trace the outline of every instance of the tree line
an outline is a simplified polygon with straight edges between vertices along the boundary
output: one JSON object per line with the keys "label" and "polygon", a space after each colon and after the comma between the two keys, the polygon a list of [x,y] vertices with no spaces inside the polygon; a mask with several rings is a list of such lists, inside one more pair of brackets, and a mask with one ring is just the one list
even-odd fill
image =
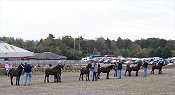
{"label": "tree line", "polygon": [[106,39],[102,37],[99,37],[94,40],[85,39],[82,37],[73,38],[73,37],[67,35],[62,37],[63,38],[55,38],[53,34],[48,34],[50,35],[46,38],[39,41],[29,40],[23,40],[22,38],[6,37],[0,37],[0,41],[1,40],[5,42],[16,46],[36,53],[49,52],[65,56],[69,59],[74,59],[74,60],[91,55],[102,55],[109,54],[120,55],[124,57],[136,57],[140,58],[149,57],[159,57],[166,58],[170,57],[175,56],[175,40],[168,40],[156,38],[151,38],[143,39],[132,41],[129,39],[123,39],[119,37],[115,40],[111,40],[108,38]]}

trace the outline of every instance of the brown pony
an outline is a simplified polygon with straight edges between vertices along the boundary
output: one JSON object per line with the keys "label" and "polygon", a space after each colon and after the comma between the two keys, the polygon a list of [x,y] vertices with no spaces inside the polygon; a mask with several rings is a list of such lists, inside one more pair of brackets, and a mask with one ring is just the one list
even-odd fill
{"label": "brown pony", "polygon": [[127,71],[129,74],[129,76],[131,76],[131,72],[134,71],[136,71],[136,76],[138,76],[138,72],[141,66],[142,66],[142,62],[138,62],[134,65],[136,66],[131,66],[134,64],[128,63],[126,66],[126,68],[124,76],[126,76]]}
{"label": "brown pony", "polygon": [[164,64],[164,61],[159,61],[158,63],[154,62],[152,65],[152,70],[150,74],[154,74],[154,70],[156,69],[160,70],[158,72],[158,74],[162,74],[162,67],[168,64]]}
{"label": "brown pony", "polygon": [[100,75],[101,71],[102,73],[106,73],[107,74],[106,79],[109,79],[109,74],[110,70],[114,69],[114,65],[110,65],[106,67],[99,67],[98,70],[97,78],[100,79]]}
{"label": "brown pony", "polygon": [[21,76],[24,66],[24,64],[22,63],[17,67],[19,68],[14,68],[10,69],[8,73],[8,78],[10,75],[11,85],[13,85],[13,77],[16,77],[16,85],[20,85],[19,82]]}
{"label": "brown pony", "polygon": [[81,79],[83,82],[83,76],[85,73],[86,77],[86,82],[87,80],[90,81],[89,78],[90,69],[92,68],[92,64],[90,63],[85,67],[87,68],[81,68],[80,71],[79,81]]}
{"label": "brown pony", "polygon": [[[52,75],[57,76],[57,75],[59,72],[61,76],[61,69],[65,68],[64,67],[64,65],[60,64],[58,64],[58,65],[52,68],[47,68],[45,71],[45,77],[44,82],[46,82],[46,78],[47,78],[47,82],[49,82],[49,75]],[[58,77],[56,82],[60,82],[58,80]]]}

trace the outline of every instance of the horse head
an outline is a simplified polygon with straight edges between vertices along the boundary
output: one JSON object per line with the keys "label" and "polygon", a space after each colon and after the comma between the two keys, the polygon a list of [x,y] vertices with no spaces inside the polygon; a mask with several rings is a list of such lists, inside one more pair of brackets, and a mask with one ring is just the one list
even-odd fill
{"label": "horse head", "polygon": [[108,67],[111,71],[111,69],[115,69],[115,65],[109,65]]}
{"label": "horse head", "polygon": [[55,67],[59,69],[64,69],[64,66],[66,65],[60,64],[59,64]]}
{"label": "horse head", "polygon": [[23,63],[21,63],[18,67],[18,69],[24,69],[25,64]]}
{"label": "horse head", "polygon": [[88,69],[92,68],[92,64],[90,63],[89,62],[86,68]]}
{"label": "horse head", "polygon": [[137,66],[139,67],[143,66],[142,62],[137,62]]}
{"label": "horse head", "polygon": [[167,65],[164,61],[160,61],[158,64],[158,65],[163,67],[163,66]]}

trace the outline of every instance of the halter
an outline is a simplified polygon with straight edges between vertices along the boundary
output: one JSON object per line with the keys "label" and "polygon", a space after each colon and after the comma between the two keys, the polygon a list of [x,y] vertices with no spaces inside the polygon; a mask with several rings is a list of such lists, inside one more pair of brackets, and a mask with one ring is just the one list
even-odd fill
{"label": "halter", "polygon": [[24,67],[21,63],[21,67],[24,68]]}

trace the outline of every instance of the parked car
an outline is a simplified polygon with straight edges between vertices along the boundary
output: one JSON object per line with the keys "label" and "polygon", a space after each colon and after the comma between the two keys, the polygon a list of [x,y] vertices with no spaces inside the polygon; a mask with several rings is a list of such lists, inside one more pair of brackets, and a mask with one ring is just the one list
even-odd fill
{"label": "parked car", "polygon": [[103,61],[104,64],[108,64],[111,63],[112,59],[108,58]]}

